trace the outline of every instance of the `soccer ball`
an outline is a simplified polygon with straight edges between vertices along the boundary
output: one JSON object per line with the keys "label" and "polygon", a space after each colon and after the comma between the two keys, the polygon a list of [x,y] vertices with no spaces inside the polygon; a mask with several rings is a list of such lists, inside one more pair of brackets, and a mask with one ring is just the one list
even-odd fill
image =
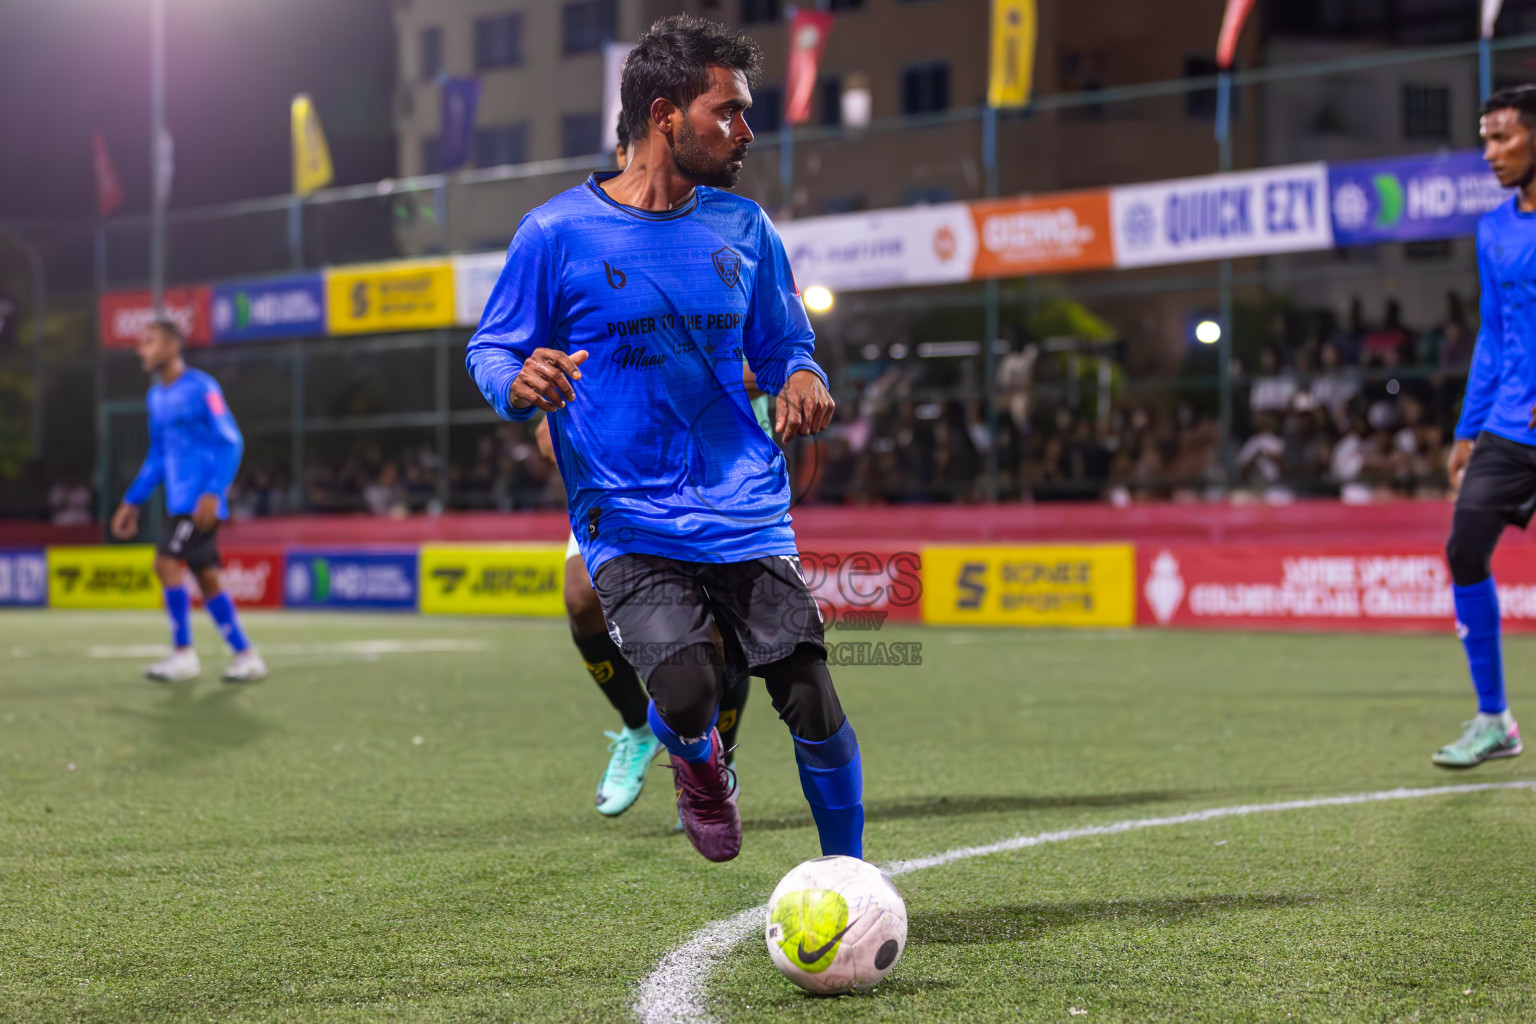
{"label": "soccer ball", "polygon": [[765,937],[772,961],[789,980],[812,994],[831,995],[872,988],[887,977],[904,949],[907,936],[907,915],[904,902],[889,876],[872,864],[848,856],[826,856],[802,863],[783,878],[770,897]]}

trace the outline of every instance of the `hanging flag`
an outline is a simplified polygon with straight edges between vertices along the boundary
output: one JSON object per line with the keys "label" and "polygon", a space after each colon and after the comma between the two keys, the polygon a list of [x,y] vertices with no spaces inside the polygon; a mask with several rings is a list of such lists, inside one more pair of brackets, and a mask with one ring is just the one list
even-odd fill
{"label": "hanging flag", "polygon": [[809,119],[819,68],[827,37],[833,22],[833,15],[822,11],[800,10],[795,15],[790,28],[791,43],[786,82],[786,103],[783,122],[790,125],[805,123]]}
{"label": "hanging flag", "polygon": [[1254,4],[1254,0],[1228,0],[1222,23],[1217,48],[1217,64],[1220,69],[1230,69],[1234,63],[1237,44],[1246,19]]}
{"label": "hanging flag", "polygon": [[620,88],[623,61],[633,48],[633,44],[624,42],[609,42],[604,44],[603,134],[601,141],[605,152],[615,149],[618,139],[617,128],[622,106]]}
{"label": "hanging flag", "polygon": [[1503,0],[1482,0],[1481,36],[1485,39],[1493,38],[1495,24],[1500,12]]}
{"label": "hanging flag", "polygon": [[446,172],[462,167],[469,160],[475,120],[481,89],[479,78],[443,76],[440,80],[442,96],[441,131],[439,142],[439,170]]}
{"label": "hanging flag", "polygon": [[333,175],[332,163],[318,114],[309,95],[300,93],[294,97],[291,106],[291,133],[293,157],[293,192],[301,197],[306,196],[331,182]]}
{"label": "hanging flag", "polygon": [[125,200],[125,193],[112,161],[104,139],[99,131],[92,133],[94,171],[95,175],[97,203],[99,216],[104,217],[110,216]]}
{"label": "hanging flag", "polygon": [[991,50],[988,93],[988,105],[992,107],[1025,107],[1031,99],[1037,32],[1037,0],[992,0]]}
{"label": "hanging flag", "polygon": [[174,172],[174,140],[168,129],[162,127],[156,148],[154,172],[154,194],[159,203],[168,204],[170,197]]}

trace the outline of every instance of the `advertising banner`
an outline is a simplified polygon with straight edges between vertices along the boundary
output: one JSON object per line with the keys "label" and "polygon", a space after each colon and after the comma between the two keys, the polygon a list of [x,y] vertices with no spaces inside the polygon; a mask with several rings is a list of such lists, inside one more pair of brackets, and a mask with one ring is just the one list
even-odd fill
{"label": "advertising banner", "polygon": [[[99,318],[102,346],[106,348],[130,349],[136,346],[140,336],[154,317],[153,301],[150,291],[105,292],[100,299]],[[212,338],[210,307],[212,293],[205,287],[166,289],[163,298],[164,315],[180,327],[189,345],[199,346],[209,344]]]}
{"label": "advertising banner", "polygon": [[[280,549],[258,549],[235,548],[221,550],[222,561],[221,580],[224,588],[239,607],[256,607],[279,608],[283,606],[284,568],[284,552]],[[196,604],[203,600],[193,573],[187,573],[187,586]]]}
{"label": "advertising banner", "polygon": [[213,339],[219,343],[323,335],[326,329],[324,280],[319,273],[258,281],[239,282],[217,286],[213,289],[211,310]]}
{"label": "advertising banner", "polygon": [[825,545],[812,543],[800,549],[802,573],[816,600],[827,632],[847,630],[879,630],[886,621],[917,622],[922,618],[923,562],[919,547]]}
{"label": "advertising banner", "polygon": [[1328,178],[1325,164],[1313,163],[1112,188],[1111,205],[1116,266],[1136,267],[1331,248],[1333,240],[1328,207]]}
{"label": "advertising banner", "polygon": [[47,604],[49,575],[45,550],[39,549],[0,549],[0,607],[41,607]]}
{"label": "advertising banner", "polygon": [[563,593],[565,546],[548,544],[505,545],[485,544],[429,544],[422,547],[420,567],[421,608],[422,613],[513,615],[560,617],[565,615]]}
{"label": "advertising banner", "polygon": [[965,281],[970,279],[977,249],[976,227],[966,203],[949,203],[865,213],[821,217],[777,224],[799,288],[820,285],[837,291]]}
{"label": "advertising banner", "polygon": [[415,610],[417,606],[417,553],[412,550],[321,549],[289,548],[284,569],[284,605],[291,608]]}
{"label": "advertising banner", "polygon": [[47,551],[48,581],[48,604],[55,608],[90,609],[156,609],[162,605],[161,588],[153,568],[154,550],[153,545],[123,545],[119,546],[70,546],[50,547]]}
{"label": "advertising banner", "polygon": [[[1145,626],[1244,629],[1383,631],[1450,631],[1454,620],[1450,575],[1440,546],[1320,546],[1314,547],[1218,545],[1184,546],[1147,545],[1138,551],[1138,622]],[[1536,632],[1536,547],[1503,546],[1493,559],[1502,613],[1507,628]]]}
{"label": "advertising banner", "polygon": [[1034,627],[1130,627],[1135,621],[1135,550],[1127,544],[1073,546],[992,546],[984,547],[928,546],[923,549],[923,622],[942,625],[988,625]]}
{"label": "advertising banner", "polygon": [[460,326],[478,327],[481,316],[507,259],[506,251],[455,256],[452,260],[455,302],[455,323]]}
{"label": "advertising banner", "polygon": [[329,333],[336,334],[395,331],[450,326],[454,322],[453,271],[450,261],[442,260],[404,261],[337,267],[326,271],[326,314]]}
{"label": "advertising banner", "polygon": [[972,276],[978,279],[1101,268],[1115,266],[1108,190],[969,203],[979,245]]}
{"label": "advertising banner", "polygon": [[1328,165],[1334,243],[1345,246],[1450,238],[1475,234],[1478,219],[1510,197],[1512,192],[1501,187],[1477,150]]}

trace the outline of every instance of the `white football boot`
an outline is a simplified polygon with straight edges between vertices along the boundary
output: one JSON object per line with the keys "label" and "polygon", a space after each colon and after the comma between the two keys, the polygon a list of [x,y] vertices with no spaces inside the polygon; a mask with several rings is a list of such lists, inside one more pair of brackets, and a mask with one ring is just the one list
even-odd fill
{"label": "white football boot", "polygon": [[245,651],[237,654],[221,676],[223,681],[229,683],[253,683],[266,679],[268,672],[267,667],[255,648],[249,648]]}
{"label": "white football boot", "polygon": [[177,649],[168,657],[147,667],[144,674],[150,680],[169,683],[186,681],[196,678],[201,672],[200,660],[194,648]]}

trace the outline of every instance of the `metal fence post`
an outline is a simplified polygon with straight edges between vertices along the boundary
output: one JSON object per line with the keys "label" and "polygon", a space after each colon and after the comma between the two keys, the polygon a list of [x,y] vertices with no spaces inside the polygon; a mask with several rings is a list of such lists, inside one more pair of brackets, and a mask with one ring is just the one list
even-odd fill
{"label": "metal fence post", "polygon": [[292,512],[303,511],[307,503],[307,496],[304,482],[305,466],[304,436],[305,420],[305,385],[306,353],[303,341],[295,339],[290,346],[291,377],[290,418],[290,487],[289,502]]}

